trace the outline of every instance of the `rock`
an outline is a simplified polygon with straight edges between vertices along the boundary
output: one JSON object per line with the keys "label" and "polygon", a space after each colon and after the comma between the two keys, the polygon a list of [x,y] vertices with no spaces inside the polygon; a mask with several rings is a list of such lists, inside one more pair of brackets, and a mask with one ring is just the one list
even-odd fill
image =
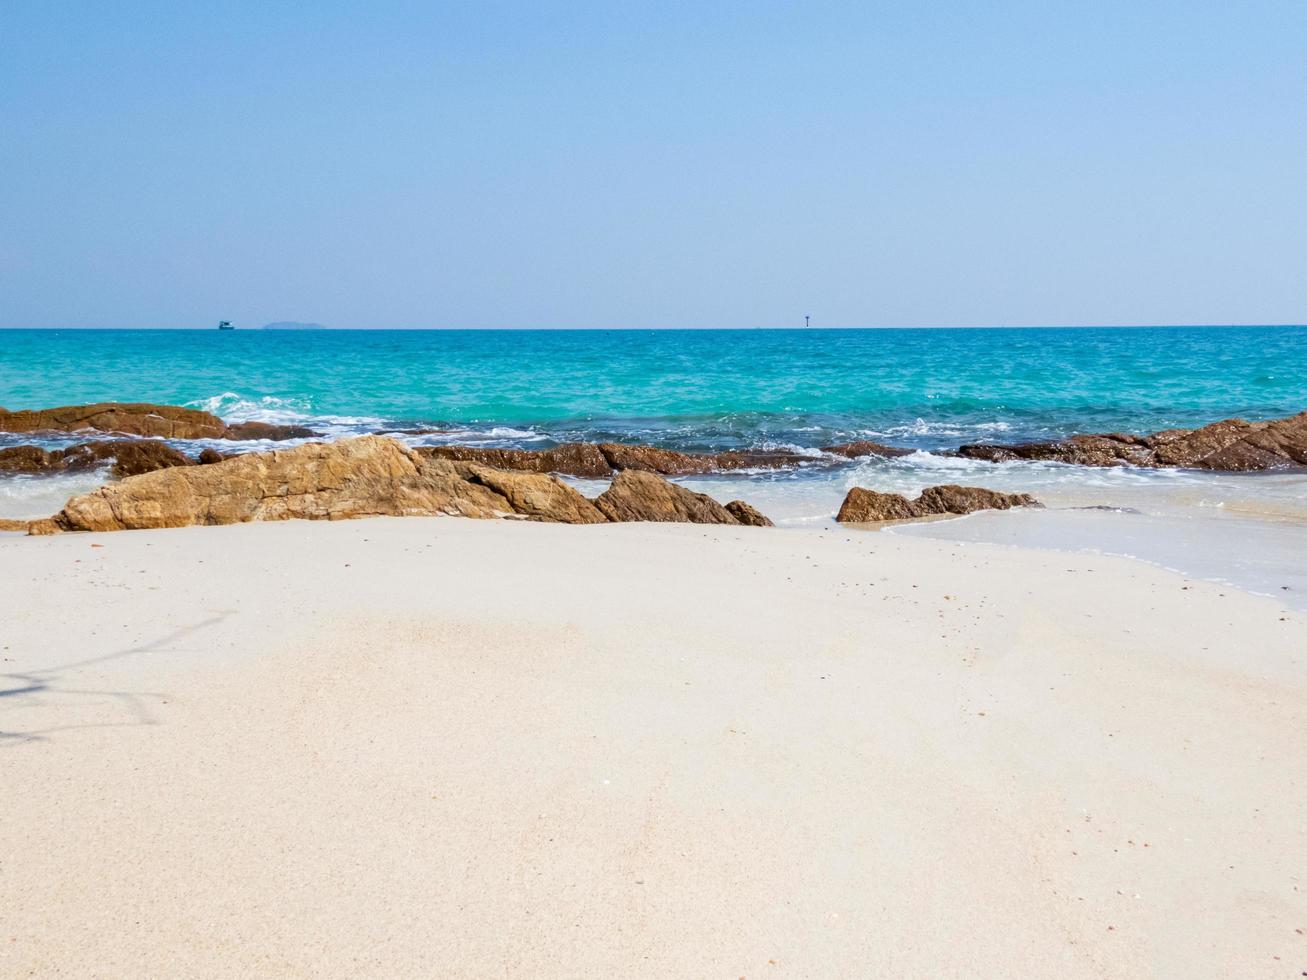
{"label": "rock", "polygon": [[84,406],[68,406],[43,410],[10,412],[0,409],[0,432],[76,431],[91,430],[172,439],[260,439],[277,440],[317,437],[317,432],[302,426],[287,426],[256,422],[245,422],[230,426],[211,413],[189,408],[141,403],[98,403]]}
{"label": "rock", "polygon": [[618,472],[609,488],[595,500],[596,507],[612,522],[648,521],[738,525],[740,521],[727,509],[707,495],[699,494],[668,482],[659,475],[645,471],[631,469]]}
{"label": "rock", "polygon": [[294,439],[316,438],[320,434],[309,428],[296,425],[281,425],[252,421],[248,421],[227,426],[223,438],[230,440],[259,440],[280,441]]}
{"label": "rock", "polygon": [[90,405],[63,407],[32,411],[0,412],[0,431],[10,432],[65,431],[93,430],[143,436],[180,439],[223,438],[227,428],[223,421],[210,413],[188,408],[140,403],[99,403]]}
{"label": "rock", "polygon": [[308,444],[288,450],[243,455],[204,466],[175,467],[129,478],[71,499],[54,520],[61,529],[99,531],[239,523],[258,520],[315,519],[443,514],[490,518],[512,513],[510,502],[487,487],[462,479],[448,461],[424,459],[389,438],[370,436],[327,444]]}
{"label": "rock", "polygon": [[939,485],[924,489],[914,503],[927,514],[945,514],[966,515],[980,510],[993,509],[1004,510],[1016,507],[1039,507],[1043,506],[1030,494],[1009,494],[982,488],[953,485]]}
{"label": "rock", "polygon": [[53,519],[47,518],[27,522],[26,530],[29,535],[38,536],[51,535],[61,533],[62,529]]}
{"label": "rock", "polygon": [[19,520],[4,518],[0,518],[0,532],[27,532],[31,522],[27,520]]}
{"label": "rock", "polygon": [[109,459],[115,460],[110,474],[118,479],[176,466],[189,466],[194,464],[189,457],[165,443],[157,440],[118,440],[105,442],[96,442],[79,445],[64,451],[64,459],[68,469],[89,469]]}
{"label": "rock", "polygon": [[583,443],[570,443],[546,450],[523,450],[452,446],[418,447],[416,451],[421,454],[457,461],[474,462],[499,469],[539,473],[558,473],[582,477],[605,477],[611,474],[612,468],[597,446]]}
{"label": "rock", "polygon": [[535,520],[573,524],[591,524],[604,523],[607,519],[593,503],[567,484],[548,474],[515,472],[490,468],[476,464],[467,464],[466,477],[486,487],[507,499],[514,512]]}
{"label": "rock", "polygon": [[842,523],[859,523],[914,519],[929,516],[945,514],[966,514],[985,509],[1007,509],[1020,506],[1042,506],[1028,494],[1006,494],[982,488],[943,485],[927,488],[913,501],[900,494],[878,492],[859,487],[852,488],[846,496],[835,519]]}
{"label": "rock", "polygon": [[957,455],[991,461],[1024,460],[1047,460],[1091,466],[1187,467],[1220,471],[1254,471],[1307,465],[1307,412],[1283,419],[1256,423],[1232,418],[1193,430],[1172,429],[1144,437],[1118,433],[1077,435],[1064,440],[1013,445],[972,444],[960,447]]}
{"label": "rock", "polygon": [[724,508],[742,525],[760,527],[770,527],[774,526],[772,521],[746,502],[739,500],[735,500],[727,503]]}
{"label": "rock", "polygon": [[35,446],[19,446],[0,450],[0,472],[31,473],[45,473],[92,470],[113,460],[111,474],[115,477],[125,477],[172,466],[191,465],[192,461],[182,453],[161,441],[149,439],[98,441],[80,444],[60,450],[45,450]]}
{"label": "rock", "polygon": [[[602,477],[626,470],[658,473],[662,475],[695,475],[746,469],[779,469],[814,463],[818,458],[799,453],[786,451],[732,450],[715,453],[687,453],[651,446],[611,443],[596,444],[570,443],[552,449],[538,450],[498,449],[458,446],[419,447],[418,452],[457,461],[475,462],[500,469],[590,477]],[[914,451],[866,442],[829,447],[825,451],[850,458],[868,455],[905,455]]]}
{"label": "rock", "polygon": [[206,447],[200,452],[196,462],[201,465],[206,465],[223,461],[227,456],[214,449]]}
{"label": "rock", "polygon": [[29,474],[42,473],[62,469],[62,457],[34,445],[23,445],[0,449],[0,472]]}
{"label": "rock", "polygon": [[891,458],[912,455],[916,450],[899,447],[894,447],[866,440],[860,440],[821,448],[822,452],[851,459],[872,456]]}
{"label": "rock", "polygon": [[620,471],[648,472],[666,475],[686,475],[710,473],[717,468],[715,460],[709,456],[688,454],[657,447],[609,443],[597,446],[612,469]]}
{"label": "rock", "polygon": [[1091,466],[1150,465],[1148,447],[1137,437],[1119,434],[1079,435],[1060,441],[1011,445],[975,444],[961,446],[957,451],[958,456],[995,462],[1018,460],[1039,460]]}

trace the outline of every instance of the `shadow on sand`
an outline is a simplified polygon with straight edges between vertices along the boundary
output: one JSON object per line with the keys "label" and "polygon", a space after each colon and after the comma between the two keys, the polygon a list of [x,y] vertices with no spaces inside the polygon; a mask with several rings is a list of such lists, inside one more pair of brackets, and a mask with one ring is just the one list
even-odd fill
{"label": "shadow on sand", "polygon": [[[151,642],[89,658],[34,671],[0,674],[0,702],[0,747],[48,739],[52,734],[80,729],[147,726],[159,723],[148,707],[150,702],[167,699],[169,694],[158,692],[67,687],[68,675],[87,667],[137,655],[163,651],[176,643],[224,620],[233,611],[227,609],[190,626],[181,627]],[[88,699],[114,701],[126,716],[126,720],[62,724],[30,729],[10,729],[5,718],[14,719],[17,712],[37,711],[40,715],[53,714],[57,717],[73,707],[74,703]]]}

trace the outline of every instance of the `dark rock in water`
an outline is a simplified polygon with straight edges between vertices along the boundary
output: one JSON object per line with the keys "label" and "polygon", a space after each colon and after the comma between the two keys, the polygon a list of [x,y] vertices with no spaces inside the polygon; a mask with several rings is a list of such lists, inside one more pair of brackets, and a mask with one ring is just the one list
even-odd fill
{"label": "dark rock in water", "polygon": [[223,421],[210,413],[188,408],[140,403],[99,403],[83,406],[70,406],[32,411],[0,412],[0,432],[68,431],[93,430],[134,435],[178,439],[222,438],[227,428]]}
{"label": "dark rock in water", "polygon": [[[499,449],[458,446],[418,447],[418,452],[457,461],[478,462],[495,468],[544,473],[558,473],[581,477],[603,477],[622,471],[640,471],[669,476],[706,474],[751,469],[785,469],[820,461],[811,456],[789,451],[731,450],[714,453],[688,453],[652,446],[612,443],[570,443],[544,450]],[[851,458],[868,455],[895,456],[908,454],[915,451],[866,442],[830,447],[825,451]]]}
{"label": "dark rock in water", "polygon": [[33,445],[23,445],[0,449],[0,472],[29,474],[42,473],[62,469],[62,456]]}
{"label": "dark rock in water", "polygon": [[1028,494],[1007,494],[982,488],[953,485],[941,485],[925,489],[914,501],[900,494],[882,493],[859,487],[852,488],[846,496],[835,520],[843,523],[859,523],[914,519],[923,517],[947,514],[963,515],[986,509],[1009,509],[1015,507],[1041,507],[1040,503]]}
{"label": "dark rock in water", "polygon": [[874,456],[889,458],[907,456],[917,451],[900,447],[894,447],[866,440],[861,440],[848,443],[822,447],[821,452],[853,459]]}
{"label": "dark rock in water", "polygon": [[500,469],[539,473],[559,473],[581,477],[607,477],[613,472],[603,454],[593,444],[570,443],[546,450],[529,450],[501,449],[455,446],[417,447],[419,454],[456,461],[473,462]]}
{"label": "dark rock in water", "polygon": [[644,521],[739,525],[737,517],[716,501],[706,495],[695,493],[668,481],[653,473],[632,469],[619,472],[608,489],[595,500],[595,506],[612,522]]}
{"label": "dark rock in water", "polygon": [[203,465],[220,462],[228,457],[214,449],[206,447],[200,453],[197,459],[197,463]]}
{"label": "dark rock in water", "polygon": [[143,403],[99,403],[83,406],[68,406],[41,410],[8,412],[0,409],[0,432],[82,431],[86,430],[179,440],[200,439],[267,439],[274,440],[317,437],[317,432],[302,426],[285,426],[256,422],[246,422],[231,426],[211,413],[189,408]]}
{"label": "dark rock in water", "polygon": [[727,503],[724,508],[742,525],[760,527],[770,527],[774,526],[772,521],[746,502],[739,500],[735,500]]}
{"label": "dark rock in water", "polygon": [[230,440],[262,440],[279,441],[291,439],[312,438],[318,437],[319,433],[307,427],[295,425],[279,425],[254,421],[248,421],[228,426],[223,437]]}
{"label": "dark rock in water", "polygon": [[1230,418],[1195,430],[1167,430],[1143,437],[1117,433],[1073,436],[1064,440],[1013,445],[972,444],[960,447],[959,456],[992,461],[1025,460],[1045,460],[1093,466],[1185,467],[1227,472],[1255,471],[1307,465],[1307,411],[1285,419],[1254,423]]}
{"label": "dark rock in water", "polygon": [[161,441],[144,439],[99,441],[80,444],[61,450],[45,450],[35,446],[19,446],[0,450],[0,472],[43,474],[92,470],[112,460],[111,474],[115,477],[125,477],[173,466],[191,465],[192,461],[182,453]]}
{"label": "dark rock in water", "polygon": [[961,446],[957,451],[958,456],[995,462],[1018,460],[1051,461],[1090,466],[1149,465],[1149,449],[1138,437],[1119,434],[1102,435],[1079,435],[1058,441],[1011,445],[973,444]]}

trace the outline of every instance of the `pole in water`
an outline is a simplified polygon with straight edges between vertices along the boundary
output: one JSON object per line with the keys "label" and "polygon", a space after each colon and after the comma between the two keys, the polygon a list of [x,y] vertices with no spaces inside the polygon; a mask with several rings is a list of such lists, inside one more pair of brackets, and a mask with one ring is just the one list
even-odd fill
{"label": "pole in water", "polygon": [[810,315],[805,315],[805,328],[809,327],[810,325]]}

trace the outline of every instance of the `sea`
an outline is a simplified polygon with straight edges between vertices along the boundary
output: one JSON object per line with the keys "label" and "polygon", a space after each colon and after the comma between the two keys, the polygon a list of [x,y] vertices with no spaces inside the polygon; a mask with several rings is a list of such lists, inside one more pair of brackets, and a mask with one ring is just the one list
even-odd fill
{"label": "sea", "polygon": [[[1122,555],[1307,606],[1307,473],[1217,474],[1186,470],[1096,469],[1050,463],[988,463],[938,455],[963,443],[1047,440],[1084,432],[1150,432],[1228,418],[1271,419],[1307,410],[1307,326],[1236,327],[677,330],[0,330],[0,407],[19,409],[115,400],[176,404],[205,409],[226,419],[305,424],[333,439],[384,429],[438,430],[398,437],[412,443],[541,448],[571,441],[621,441],[697,451],[731,448],[790,449],[810,455],[812,463],[796,469],[686,478],[681,482],[724,500],[743,497],[786,528],[841,533],[832,516],[852,485],[913,494],[931,484],[958,483],[1032,493],[1047,505],[1043,511],[987,513],[872,532],[928,536],[952,541]],[[0,478],[0,517],[44,517],[106,477],[96,474]],[[917,450],[910,456],[833,465],[820,446],[867,438]],[[0,444],[67,445],[83,437],[0,435]],[[586,492],[602,491],[602,481],[577,481]]]}

